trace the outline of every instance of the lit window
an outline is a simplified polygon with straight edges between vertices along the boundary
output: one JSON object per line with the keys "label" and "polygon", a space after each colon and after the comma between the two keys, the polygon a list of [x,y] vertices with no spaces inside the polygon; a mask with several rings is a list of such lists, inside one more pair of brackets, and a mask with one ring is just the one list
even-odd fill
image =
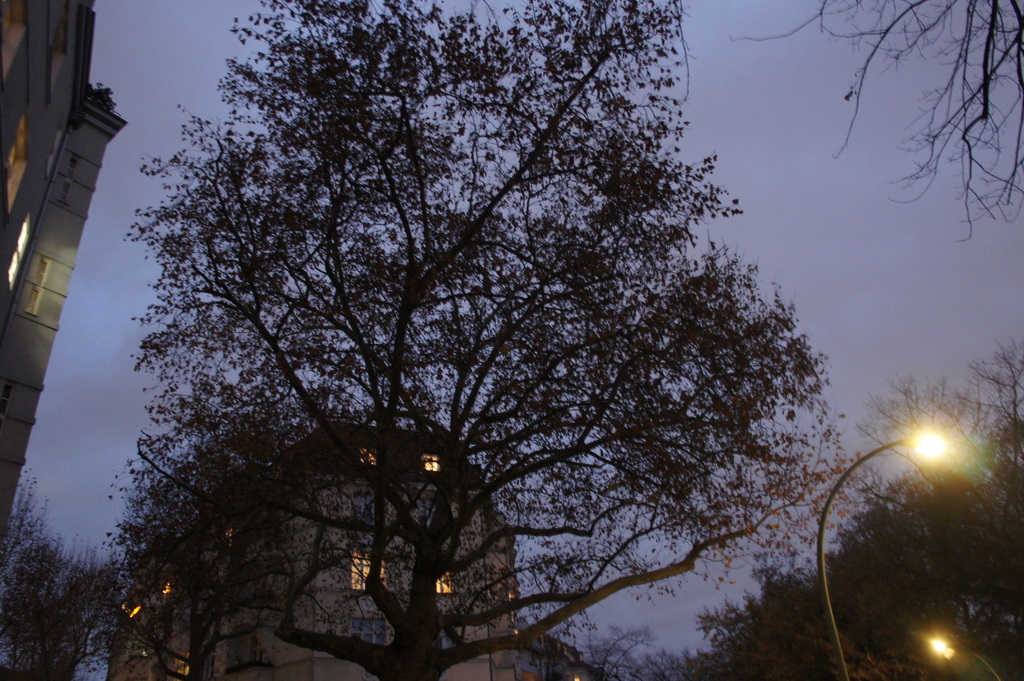
{"label": "lit window", "polygon": [[178,657],[174,660],[174,671],[182,677],[188,677],[190,669],[187,652],[184,656]]}
{"label": "lit window", "polygon": [[367,465],[376,465],[377,461],[375,451],[367,448],[360,448],[358,451],[360,462]]}
{"label": "lit window", "polygon": [[9,269],[9,284],[12,291],[14,289],[20,269],[21,263],[25,255],[28,245],[30,234],[30,222],[27,216],[23,223]]}
{"label": "lit window", "polygon": [[25,310],[27,314],[34,316],[38,315],[38,309],[40,300],[42,293],[42,289],[37,286],[33,286],[29,294],[29,298]]}
{"label": "lit window", "polygon": [[451,594],[454,590],[452,579],[450,573],[445,573],[441,578],[437,580],[436,587],[436,592],[440,594]]}
{"label": "lit window", "polygon": [[27,0],[3,0],[3,32],[2,36],[3,46],[2,56],[3,62],[3,74],[6,79],[9,68],[25,34],[26,28],[26,14]]}
{"label": "lit window", "polygon": [[52,260],[45,257],[41,257],[38,265],[35,279],[37,284],[41,286],[44,285],[52,262]]}
{"label": "lit window", "polygon": [[361,551],[354,551],[352,555],[351,582],[351,588],[354,590],[365,590],[370,571],[371,561],[368,553]]}
{"label": "lit window", "polygon": [[440,460],[438,455],[432,454],[425,454],[422,456],[423,468],[426,471],[435,472],[440,470]]}
{"label": "lit window", "polygon": [[351,636],[358,638],[369,643],[384,645],[387,643],[387,626],[385,620],[378,618],[352,618],[350,625],[350,632]]}
{"label": "lit window", "polygon": [[8,156],[6,169],[7,175],[7,208],[9,212],[12,207],[24,174],[28,158],[28,124],[27,115],[22,115],[17,128],[13,145]]}

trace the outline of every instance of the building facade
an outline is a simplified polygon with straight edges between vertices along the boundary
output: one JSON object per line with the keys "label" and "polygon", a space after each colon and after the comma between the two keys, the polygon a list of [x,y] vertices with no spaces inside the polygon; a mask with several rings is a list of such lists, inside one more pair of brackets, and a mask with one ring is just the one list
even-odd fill
{"label": "building facade", "polygon": [[0,535],[4,535],[52,349],[84,225],[107,144],[126,123],[114,111],[109,91],[93,89],[88,82],[94,20],[91,0],[2,0],[0,112],[0,141],[4,159],[0,227],[0,415]]}
{"label": "building facade", "polygon": [[[284,642],[274,634],[282,613],[283,594],[289,594],[295,609],[287,611],[297,627],[387,647],[394,633],[372,594],[375,584],[387,592],[384,602],[409,604],[415,588],[429,588],[441,613],[484,612],[514,596],[516,551],[511,538],[486,543],[487,549],[453,575],[444,571],[430,577],[431,583],[413,579],[413,526],[434,533],[452,520],[451,499],[442,492],[446,470],[441,457],[424,450],[416,437],[392,433],[384,457],[374,434],[349,433],[345,436],[359,462],[343,463],[330,441],[319,432],[273,464],[273,475],[260,478],[258,511],[247,503],[220,508],[216,514],[175,523],[172,541],[155,542],[151,560],[137,561],[140,578],[124,607],[127,624],[110,663],[109,681],[164,681],[174,678],[227,681],[375,681],[361,665]],[[456,664],[443,673],[443,681],[591,681],[576,650],[547,635],[526,650],[500,650]],[[442,650],[454,646],[450,637],[466,642],[513,635],[518,624],[510,611],[481,623],[441,631],[433,643]],[[465,536],[487,537],[505,524],[501,515],[488,507],[466,523]],[[265,498],[274,498],[276,508],[290,508],[282,515],[266,508]],[[310,517],[331,517],[331,523],[314,523]],[[221,487],[213,486],[203,494],[222,495]],[[240,476],[231,475],[229,485],[243,485]],[[382,479],[391,481],[390,493],[383,494]],[[410,533],[388,534],[400,525]],[[229,510],[247,508],[253,515]]]}

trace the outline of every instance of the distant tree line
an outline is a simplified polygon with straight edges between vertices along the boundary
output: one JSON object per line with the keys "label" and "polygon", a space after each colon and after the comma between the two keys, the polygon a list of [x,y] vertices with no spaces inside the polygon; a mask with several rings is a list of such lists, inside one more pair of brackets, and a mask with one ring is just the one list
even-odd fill
{"label": "distant tree line", "polygon": [[117,564],[94,550],[80,547],[67,547],[48,525],[44,507],[39,507],[32,484],[22,486],[11,517],[8,536],[0,543],[0,675],[5,678],[39,681],[77,681],[104,667],[120,619],[118,606],[122,591]]}
{"label": "distant tree line", "polygon": [[[954,435],[954,459],[944,464],[933,463],[887,484],[871,485],[857,513],[843,524],[836,550],[829,561],[830,589],[852,678],[865,680],[991,678],[986,662],[1006,681],[1024,679],[1024,347],[1022,343],[1004,345],[988,360],[972,364],[970,378],[961,386],[942,381],[925,385],[908,379],[897,382],[891,397],[874,400],[874,417],[867,430],[881,440],[922,422],[932,422]],[[779,561],[757,571],[760,592],[706,613],[699,619],[709,647],[685,657],[686,677],[705,681],[787,679],[832,681],[835,674],[816,589],[816,573],[809,566]],[[935,639],[942,639],[955,651],[949,658],[936,654],[930,643]]]}

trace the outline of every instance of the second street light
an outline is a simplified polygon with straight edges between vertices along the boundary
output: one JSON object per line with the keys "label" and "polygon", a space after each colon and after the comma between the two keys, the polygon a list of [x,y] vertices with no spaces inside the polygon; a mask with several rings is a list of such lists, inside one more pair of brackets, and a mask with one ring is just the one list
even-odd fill
{"label": "second street light", "polygon": [[[956,651],[944,641],[940,639],[932,639],[930,642],[934,652],[948,660],[955,656]],[[988,661],[986,661],[979,653],[970,652],[970,654],[984,665],[984,666],[992,675],[998,681],[1002,681],[1000,676]]]}
{"label": "second street light", "polygon": [[922,455],[931,457],[940,455],[945,449],[945,444],[941,437],[930,435],[917,438],[903,438],[878,447],[859,459],[847,469],[834,486],[827,499],[820,518],[817,539],[818,585],[824,614],[835,656],[839,681],[850,681],[828,589],[825,558],[826,531],[829,515],[833,504],[842,486],[860,466],[883,452],[901,447],[910,447]]}

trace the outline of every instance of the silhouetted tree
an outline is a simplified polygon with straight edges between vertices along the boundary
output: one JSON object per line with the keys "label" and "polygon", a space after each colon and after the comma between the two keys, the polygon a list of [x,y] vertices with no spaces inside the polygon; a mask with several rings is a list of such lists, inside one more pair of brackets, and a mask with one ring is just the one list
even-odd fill
{"label": "silhouetted tree", "polygon": [[[493,651],[519,648],[612,594],[689,572],[709,553],[726,551],[766,523],[779,524],[821,481],[821,435],[827,439],[818,360],[796,329],[792,310],[777,296],[763,295],[754,270],[723,249],[697,243],[697,224],[737,211],[709,181],[714,159],[685,164],[678,151],[685,123],[674,97],[681,11],[677,2],[533,0],[502,8],[474,3],[459,11],[410,1],[270,0],[267,11],[237,29],[242,39],[260,44],[252,62],[232,64],[222,92],[234,111],[223,125],[197,120],[185,129],[190,148],[152,167],[169,185],[169,199],[144,213],[136,233],[162,268],[140,363],[161,385],[151,410],[158,432],[141,443],[142,456],[165,472],[193,461],[307,528],[276,547],[288,569],[279,574],[278,638],[356,662],[385,681],[433,681],[447,667]],[[386,619],[389,641],[380,644],[350,634],[345,613],[358,600]],[[338,610],[315,596],[318,585],[350,582],[356,541],[362,548],[358,590],[337,589]],[[452,594],[437,594],[441,580],[451,580]]]}
{"label": "silhouetted tree", "polygon": [[584,659],[592,667],[594,681],[636,681],[643,678],[641,667],[642,654],[646,652],[652,647],[654,636],[648,628],[621,628],[613,626],[607,634],[602,636],[591,636],[584,647]]}
{"label": "silhouetted tree", "polygon": [[[260,627],[262,611],[269,606],[267,574],[275,569],[270,544],[281,539],[275,515],[232,501],[232,488],[222,486],[224,479],[195,467],[176,469],[174,478],[153,469],[131,471],[132,486],[126,490],[126,510],[114,541],[123,553],[123,570],[131,584],[119,633],[120,639],[113,666],[140,664],[148,668],[155,664],[164,676],[174,679],[205,679],[219,643],[252,635]],[[210,495],[218,497],[220,506],[209,504]],[[230,506],[232,514],[219,512]]]}
{"label": "silhouetted tree", "polygon": [[116,566],[89,549],[68,550],[49,528],[43,511],[37,507],[31,485],[22,486],[11,516],[8,535],[0,548],[0,666],[39,681],[74,681],[101,667],[106,661],[115,627],[121,586]]}

